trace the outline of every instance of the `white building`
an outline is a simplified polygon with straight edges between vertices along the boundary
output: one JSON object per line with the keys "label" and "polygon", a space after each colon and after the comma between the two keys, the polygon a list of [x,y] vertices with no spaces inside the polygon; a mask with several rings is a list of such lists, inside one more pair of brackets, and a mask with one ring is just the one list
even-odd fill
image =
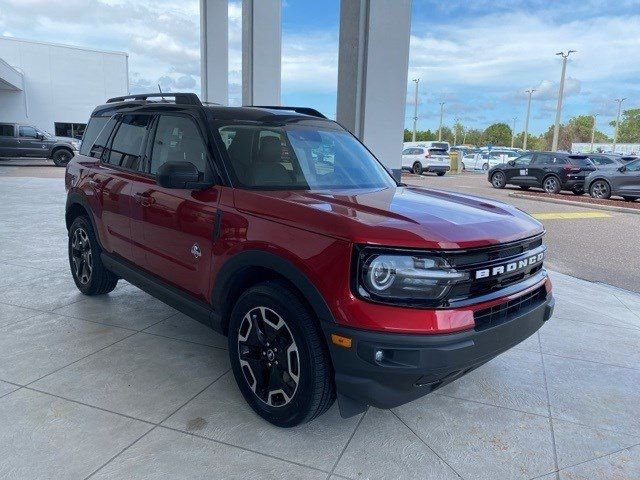
{"label": "white building", "polygon": [[[618,143],[615,147],[615,152],[627,155],[636,155],[640,154],[640,143]],[[574,152],[587,153],[591,152],[591,143],[576,143],[572,143],[571,151]],[[593,151],[608,153],[613,151],[613,143],[593,143]]]}
{"label": "white building", "polygon": [[128,53],[105,51],[42,42],[30,41],[0,36],[0,122],[13,122],[30,124],[56,135],[80,137],[93,108],[110,97],[129,94],[128,74]]}

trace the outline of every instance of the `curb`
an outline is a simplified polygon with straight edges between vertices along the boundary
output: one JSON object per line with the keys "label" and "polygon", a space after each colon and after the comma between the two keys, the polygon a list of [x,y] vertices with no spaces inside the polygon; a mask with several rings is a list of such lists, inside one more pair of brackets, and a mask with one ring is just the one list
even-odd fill
{"label": "curb", "polygon": [[509,193],[509,197],[539,201],[541,202],[576,206],[588,209],[593,209],[640,215],[640,209],[635,209],[623,207],[595,204],[565,200],[527,195],[514,192]]}

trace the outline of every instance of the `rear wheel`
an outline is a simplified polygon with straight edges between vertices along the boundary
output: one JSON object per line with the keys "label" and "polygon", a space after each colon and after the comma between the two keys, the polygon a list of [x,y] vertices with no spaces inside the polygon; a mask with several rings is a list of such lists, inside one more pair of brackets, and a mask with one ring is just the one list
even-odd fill
{"label": "rear wheel", "polygon": [[482,166],[482,170],[484,171],[488,171],[489,168],[489,164],[488,163],[484,163]]}
{"label": "rear wheel", "polygon": [[236,381],[245,399],[258,415],[278,427],[290,427],[310,421],[325,412],[335,401],[335,390],[331,360],[318,324],[306,305],[299,298],[297,293],[284,283],[276,281],[270,281],[254,286],[243,293],[237,302],[231,315],[228,340],[231,364]]}
{"label": "rear wheel", "polygon": [[68,254],[72,275],[78,289],[85,295],[98,295],[108,293],[116,287],[119,278],[105,268],[100,257],[101,251],[91,224],[86,216],[79,216],[74,221],[69,230]]}
{"label": "rear wheel", "polygon": [[438,171],[437,173],[436,171],[437,176],[444,176],[446,172],[442,171]]}
{"label": "rear wheel", "polygon": [[421,163],[420,162],[416,162],[413,164],[412,171],[413,173],[417,175],[421,175],[423,172],[423,167]]}
{"label": "rear wheel", "polygon": [[493,173],[491,177],[491,182],[493,187],[499,189],[501,189],[505,187],[506,183],[506,181],[504,173],[500,171],[496,171],[498,172]]}
{"label": "rear wheel", "polygon": [[636,197],[623,196],[623,199],[628,202],[634,202],[636,199]]}
{"label": "rear wheel", "polygon": [[73,157],[73,153],[69,150],[65,148],[60,148],[54,152],[52,158],[55,165],[59,167],[65,167]]}
{"label": "rear wheel", "polygon": [[561,188],[561,184],[559,178],[552,175],[545,178],[543,182],[543,188],[546,193],[551,194],[556,194],[560,192]]}
{"label": "rear wheel", "polygon": [[606,180],[597,180],[591,184],[589,193],[592,198],[601,199],[606,199],[610,198],[611,194],[611,188],[609,184]]}

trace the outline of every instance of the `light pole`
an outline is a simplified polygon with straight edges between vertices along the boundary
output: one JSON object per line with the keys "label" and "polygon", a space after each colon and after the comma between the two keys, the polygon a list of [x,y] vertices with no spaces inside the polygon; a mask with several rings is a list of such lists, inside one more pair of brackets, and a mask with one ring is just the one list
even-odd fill
{"label": "light pole", "polygon": [[575,53],[575,50],[568,50],[566,53],[562,52],[555,53],[563,58],[561,77],[559,89],[557,106],[556,115],[552,145],[552,151],[556,151],[557,149],[559,133],[559,129],[561,114],[564,86],[566,70],[567,60],[571,53]]}
{"label": "light pole", "polygon": [[458,130],[459,118],[457,117],[455,118],[454,129],[454,146],[458,145],[457,144],[457,136]]}
{"label": "light pole", "polygon": [[418,114],[418,85],[420,80],[418,77],[417,79],[413,79],[413,82],[415,82],[414,105],[413,129],[412,134],[412,141],[415,142],[416,140],[416,134]]}
{"label": "light pole", "polygon": [[621,110],[621,105],[624,100],[626,100],[626,98],[621,98],[619,99],[615,99],[614,101],[618,103],[617,117],[616,120],[614,137],[612,149],[612,153],[615,153],[615,151],[618,135]]}
{"label": "light pole", "polygon": [[594,113],[592,116],[593,118],[593,122],[591,134],[591,139],[590,152],[593,153],[594,149],[594,141],[596,126],[596,124],[598,113]]}
{"label": "light pole", "polygon": [[525,126],[523,142],[523,150],[527,150],[527,144],[528,130],[530,113],[531,101],[533,92],[535,92],[535,89],[529,89],[524,92],[528,94],[527,112],[526,113]]}
{"label": "light pole", "polygon": [[511,143],[511,148],[515,147],[514,146],[515,134],[515,126],[517,118],[515,115],[512,120],[513,120],[512,134]]}
{"label": "light pole", "polygon": [[440,120],[438,134],[438,141],[441,141],[442,139],[442,133],[443,113],[443,108],[445,103],[446,102],[442,101],[440,103]]}

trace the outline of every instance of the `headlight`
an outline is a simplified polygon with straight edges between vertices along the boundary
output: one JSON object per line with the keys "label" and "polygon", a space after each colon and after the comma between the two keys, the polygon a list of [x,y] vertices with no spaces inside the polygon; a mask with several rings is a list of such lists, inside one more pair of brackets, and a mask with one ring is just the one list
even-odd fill
{"label": "headlight", "polygon": [[436,301],[444,297],[453,284],[469,280],[469,273],[458,271],[450,266],[444,258],[436,256],[430,256],[419,253],[367,253],[366,249],[359,254],[358,263],[358,293],[364,297],[379,301],[393,303],[426,303]]}

